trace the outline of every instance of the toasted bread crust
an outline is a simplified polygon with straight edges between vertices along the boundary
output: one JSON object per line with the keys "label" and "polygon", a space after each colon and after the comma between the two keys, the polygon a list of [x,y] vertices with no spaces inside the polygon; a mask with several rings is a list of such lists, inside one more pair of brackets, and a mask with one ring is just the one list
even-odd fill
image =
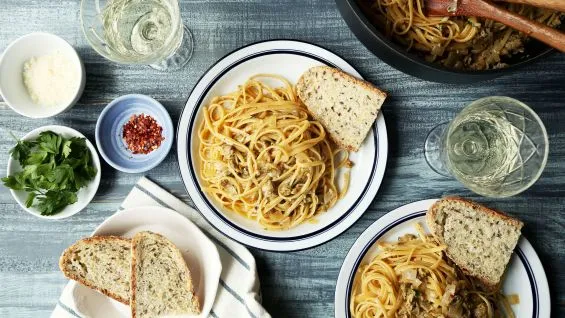
{"label": "toasted bread crust", "polygon": [[[385,100],[387,96],[387,93],[381,90],[369,82],[359,79],[347,73],[335,68],[327,66],[318,66],[311,68],[302,74],[296,85],[298,95],[303,102],[305,101],[305,97],[300,95],[303,89],[301,88],[305,86],[305,77],[317,71],[325,71],[346,82],[361,87],[366,90],[370,91],[380,96]],[[329,130],[327,130],[330,139],[339,147],[348,151],[358,152],[359,147],[343,143],[340,138]],[[314,119],[320,122],[326,128],[331,125],[321,116],[316,115],[311,110],[310,113]],[[307,107],[309,106],[305,103]]]}
{"label": "toasted bread crust", "polygon": [[441,199],[437,201],[430,207],[427,215],[428,225],[430,225],[428,221],[434,219],[428,219],[433,213],[434,217],[436,213],[435,208],[443,202],[448,201],[460,202],[459,203],[466,205],[472,209],[481,211],[493,217],[498,218],[511,224],[517,229],[519,230],[523,227],[524,223],[521,221],[512,217],[501,211],[496,210],[466,199],[461,198],[456,196],[450,196]]}
{"label": "toasted bread crust", "polygon": [[[440,234],[442,231],[435,221],[440,205],[448,201],[460,203],[475,211],[479,211],[492,217],[497,218],[508,223],[514,227],[519,231],[524,226],[523,222],[509,216],[503,212],[497,211],[477,203],[458,197],[452,196],[454,197],[445,197],[435,202],[429,209],[426,215],[426,222],[433,235],[440,243],[445,244],[445,242],[442,235]],[[457,263],[447,250],[445,250],[446,256],[454,262],[461,270],[465,274],[474,278],[480,282],[484,290],[494,291],[500,288],[501,281],[497,282],[493,282],[486,278],[475,274],[468,268],[461,264]]]}
{"label": "toasted bread crust", "polygon": [[59,260],[59,269],[63,272],[64,276],[81,284],[87,287],[97,291],[128,306],[130,304],[129,299],[125,299],[103,288],[96,287],[91,283],[75,275],[69,271],[65,268],[65,264],[69,259],[74,251],[77,247],[79,243],[93,244],[98,242],[110,240],[118,240],[130,244],[131,240],[126,238],[115,236],[95,236],[91,237],[84,238],[76,242],[68,248],[64,250]]}

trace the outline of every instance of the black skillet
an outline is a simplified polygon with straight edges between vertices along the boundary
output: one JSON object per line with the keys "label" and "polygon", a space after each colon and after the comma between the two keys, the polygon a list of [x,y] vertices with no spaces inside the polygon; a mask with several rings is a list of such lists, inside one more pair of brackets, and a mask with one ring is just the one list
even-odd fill
{"label": "black skillet", "polygon": [[381,31],[376,28],[362,9],[357,0],[336,0],[337,5],[344,19],[352,31],[361,42],[378,57],[388,64],[405,73],[429,81],[447,83],[471,83],[495,78],[514,71],[524,66],[555,52],[554,50],[537,41],[533,40],[526,42],[524,53],[502,60],[510,66],[502,69],[478,71],[449,69],[426,61],[417,52],[407,51],[406,47],[396,43],[384,35]]}

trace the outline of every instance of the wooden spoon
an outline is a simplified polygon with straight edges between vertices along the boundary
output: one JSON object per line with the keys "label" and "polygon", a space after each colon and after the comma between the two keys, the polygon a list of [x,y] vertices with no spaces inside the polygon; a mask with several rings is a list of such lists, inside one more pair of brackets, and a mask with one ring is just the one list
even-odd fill
{"label": "wooden spoon", "polygon": [[563,12],[565,12],[565,1],[561,0],[496,0],[494,1],[501,2],[506,2],[513,3],[530,5],[535,7],[546,8],[555,10]]}
{"label": "wooden spoon", "polygon": [[[427,15],[432,16],[471,16],[480,17],[497,21],[524,33],[564,53],[565,53],[565,35],[558,30],[538,22],[530,20],[520,15],[501,8],[484,0],[424,0],[424,5]],[[552,2],[556,3],[561,2],[565,3],[565,0],[518,0],[524,3],[535,4],[546,1],[546,4]]]}

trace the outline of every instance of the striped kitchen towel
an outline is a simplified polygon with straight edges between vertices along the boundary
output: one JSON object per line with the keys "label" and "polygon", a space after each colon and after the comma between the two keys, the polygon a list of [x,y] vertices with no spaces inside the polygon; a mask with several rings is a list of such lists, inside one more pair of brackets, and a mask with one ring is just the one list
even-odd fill
{"label": "striped kitchen towel", "polygon": [[[143,176],[138,182],[122,204],[119,210],[145,206],[162,206],[175,210],[189,219],[201,228],[217,246],[222,264],[222,271],[215,301],[209,316],[215,318],[235,318],[239,317],[262,318],[269,318],[270,316],[260,304],[260,290],[255,261],[253,257],[245,247],[224,236],[207,223],[198,212],[152,182]],[[78,287],[83,287],[71,280],[64,289],[56,307],[51,316],[58,318],[76,318],[100,316],[105,317],[103,308],[99,308],[96,313],[86,313],[81,310],[80,298],[74,290]]]}

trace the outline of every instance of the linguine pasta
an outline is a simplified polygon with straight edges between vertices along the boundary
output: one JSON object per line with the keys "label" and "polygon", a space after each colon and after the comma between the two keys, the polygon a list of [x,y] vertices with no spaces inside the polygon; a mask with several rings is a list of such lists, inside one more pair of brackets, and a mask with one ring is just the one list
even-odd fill
{"label": "linguine pasta", "polygon": [[372,260],[360,266],[356,273],[351,293],[350,312],[353,318],[404,317],[421,317],[425,318],[440,317],[514,317],[508,302],[499,292],[486,293],[478,289],[474,282],[461,273],[458,269],[445,258],[444,253],[446,246],[438,244],[431,235],[425,235],[421,226],[416,224],[418,236],[410,235],[402,236],[397,243],[378,243],[379,252]]}
{"label": "linguine pasta", "polygon": [[[279,230],[291,228],[309,220],[332,207],[347,190],[349,172],[344,173],[346,181],[342,190],[338,189],[336,173],[340,166],[351,166],[347,151],[337,149],[329,139],[321,123],[311,119],[306,108],[296,95],[294,87],[284,78],[274,75],[257,75],[252,77],[236,91],[230,94],[214,97],[203,110],[204,119],[199,129],[199,152],[201,163],[200,175],[205,184],[203,189],[224,207],[256,221],[266,229]],[[279,81],[283,86],[273,88],[260,78]]]}

